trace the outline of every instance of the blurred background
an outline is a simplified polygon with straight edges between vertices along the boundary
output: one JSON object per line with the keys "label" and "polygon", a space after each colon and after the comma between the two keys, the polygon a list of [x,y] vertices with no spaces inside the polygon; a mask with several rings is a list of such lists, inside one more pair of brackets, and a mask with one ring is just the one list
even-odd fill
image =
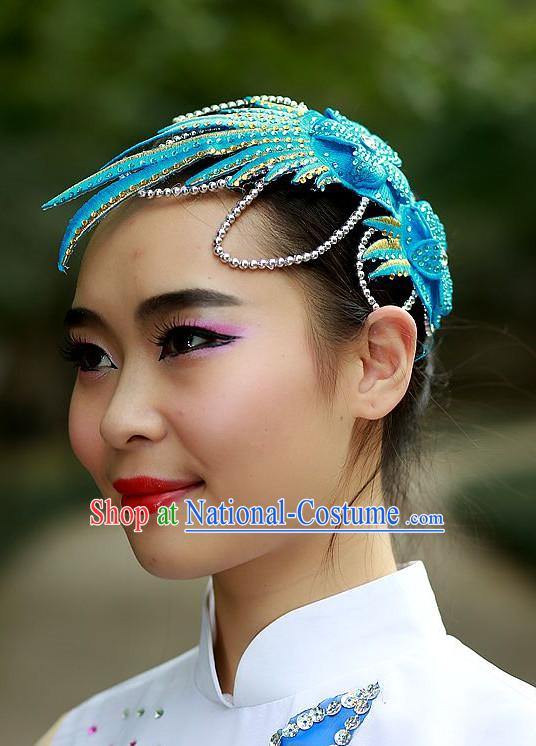
{"label": "blurred background", "polygon": [[536,457],[536,260],[533,204],[536,167],[536,5],[524,1],[420,0],[411,3],[314,0],[283,0],[260,4],[138,0],[84,3],[67,0],[3,1],[0,14],[3,108],[1,145],[4,174],[0,332],[0,475],[3,527],[0,548],[0,632],[4,742],[14,746],[32,744],[60,714],[97,692],[197,644],[200,605],[206,580],[172,582],[153,578],[139,567],[120,528],[90,528],[88,504],[96,488],[70,451],[66,417],[75,372],[58,356],[62,318],[74,295],[78,256],[75,252],[68,276],[56,270],[58,245],[75,203],[43,213],[40,204],[170,121],[173,116],[212,104],[261,93],[288,96],[322,111],[328,105],[363,123],[398,150],[417,198],[430,200],[447,228],[455,307],[437,336],[443,364],[451,379],[447,402],[435,401],[430,412],[429,464],[414,501],[448,514],[446,535],[398,540],[399,560],[424,558],[448,631],[509,673],[536,685]]}

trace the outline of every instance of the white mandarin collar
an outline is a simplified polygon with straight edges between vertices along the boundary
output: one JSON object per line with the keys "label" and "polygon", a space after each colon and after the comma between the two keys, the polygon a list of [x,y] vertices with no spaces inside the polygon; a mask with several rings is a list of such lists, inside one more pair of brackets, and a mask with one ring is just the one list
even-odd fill
{"label": "white mandarin collar", "polygon": [[213,646],[216,638],[215,603],[212,576],[208,580],[202,608],[200,636],[194,676],[197,687],[208,699],[227,707],[253,706],[284,698],[328,678],[393,658],[408,650],[416,642],[429,641],[446,633],[425,566],[421,559],[397,565],[397,570],[385,576],[291,610],[274,620],[254,637],[242,655],[236,672],[233,695],[222,693],[216,671]]}

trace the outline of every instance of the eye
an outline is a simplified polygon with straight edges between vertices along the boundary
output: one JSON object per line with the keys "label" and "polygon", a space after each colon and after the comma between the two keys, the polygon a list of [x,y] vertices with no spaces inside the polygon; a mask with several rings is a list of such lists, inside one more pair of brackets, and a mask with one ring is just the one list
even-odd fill
{"label": "eye", "polygon": [[156,335],[150,340],[162,348],[160,360],[170,357],[187,354],[201,349],[219,346],[233,341],[237,337],[214,332],[198,324],[174,322],[168,322],[156,327]]}
{"label": "eye", "polygon": [[[116,368],[107,354],[98,346],[84,339],[69,334],[63,341],[59,348],[60,355],[66,360],[72,363],[74,367],[86,372],[93,371],[97,371],[109,368]],[[107,358],[111,364],[100,367],[98,367],[103,358]]]}

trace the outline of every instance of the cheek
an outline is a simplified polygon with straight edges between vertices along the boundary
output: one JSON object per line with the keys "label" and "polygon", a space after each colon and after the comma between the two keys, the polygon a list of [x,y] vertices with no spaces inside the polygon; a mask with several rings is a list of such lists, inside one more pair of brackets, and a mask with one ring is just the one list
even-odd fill
{"label": "cheek", "polygon": [[101,416],[98,406],[88,406],[80,392],[75,386],[70,402],[68,426],[70,443],[75,456],[97,482],[103,470],[104,458],[104,444],[100,434],[100,424]]}
{"label": "cheek", "polygon": [[248,345],[247,354],[233,356],[232,365],[222,364],[211,381],[206,381],[181,413],[182,423],[178,427],[187,439],[187,449],[199,457],[211,496],[216,502],[230,497],[243,504],[269,504],[282,497],[293,503],[312,489],[324,494],[328,483],[324,478],[326,463],[317,453],[326,453],[326,444],[333,432],[324,409],[314,403],[318,394],[316,374],[310,354],[300,346],[293,349],[290,343],[283,345],[274,340],[274,346]]}

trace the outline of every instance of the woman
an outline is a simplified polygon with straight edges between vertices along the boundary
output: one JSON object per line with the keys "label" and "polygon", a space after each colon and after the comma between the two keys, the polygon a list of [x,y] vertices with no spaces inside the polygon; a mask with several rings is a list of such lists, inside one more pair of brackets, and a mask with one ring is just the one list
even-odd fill
{"label": "woman", "polygon": [[[98,224],[82,258],[63,353],[79,370],[71,401],[69,431],[73,450],[111,506],[138,508],[143,530],[125,522],[125,531],[138,562],[154,576],[176,579],[208,576],[198,647],[97,694],[65,713],[39,742],[40,746],[144,744],[349,744],[399,744],[533,744],[536,709],[536,688],[503,672],[446,633],[423,562],[397,563],[387,531],[354,532],[306,531],[298,517],[288,517],[284,530],[184,532],[189,500],[199,506],[270,506],[283,497],[286,513],[295,513],[303,497],[325,506],[346,505],[406,509],[411,459],[418,445],[419,425],[433,386],[435,332],[453,305],[444,228],[428,203],[414,200],[397,154],[382,139],[330,108],[322,114],[282,96],[253,96],[176,117],[172,124],[113,159],[95,174],[44,205],[49,208],[100,187],[71,220],[61,246],[58,267],[62,272],[80,237]],[[173,505],[176,524],[160,521]]]}

